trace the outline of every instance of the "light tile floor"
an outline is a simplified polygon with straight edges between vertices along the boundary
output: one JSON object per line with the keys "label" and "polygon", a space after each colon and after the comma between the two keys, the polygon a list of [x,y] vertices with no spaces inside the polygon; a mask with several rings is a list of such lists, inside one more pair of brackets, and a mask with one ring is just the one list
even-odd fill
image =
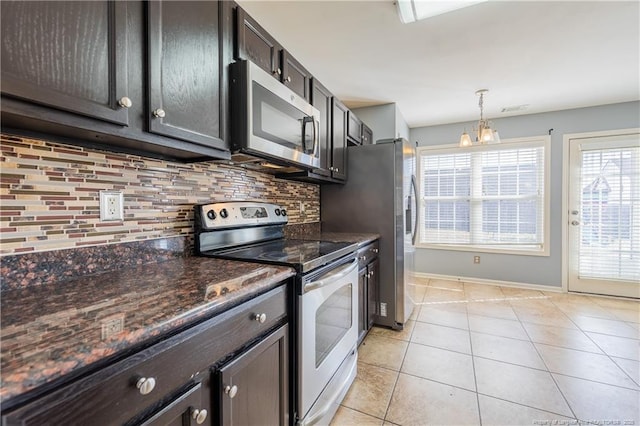
{"label": "light tile floor", "polygon": [[593,423],[600,425],[640,425],[640,303],[630,300],[509,288],[451,281],[418,279],[416,289],[418,304],[404,330],[398,331],[374,327],[359,348],[358,374],[331,425],[560,425]]}

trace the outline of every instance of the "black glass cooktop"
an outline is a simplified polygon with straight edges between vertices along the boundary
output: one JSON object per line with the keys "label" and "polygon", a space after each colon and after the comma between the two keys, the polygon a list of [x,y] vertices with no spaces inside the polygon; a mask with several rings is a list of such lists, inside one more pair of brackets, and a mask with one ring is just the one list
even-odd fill
{"label": "black glass cooktop", "polygon": [[205,252],[203,254],[222,258],[282,265],[294,267],[298,272],[305,273],[350,253],[355,252],[357,248],[357,244],[352,243],[309,240],[281,239],[250,246],[224,250]]}

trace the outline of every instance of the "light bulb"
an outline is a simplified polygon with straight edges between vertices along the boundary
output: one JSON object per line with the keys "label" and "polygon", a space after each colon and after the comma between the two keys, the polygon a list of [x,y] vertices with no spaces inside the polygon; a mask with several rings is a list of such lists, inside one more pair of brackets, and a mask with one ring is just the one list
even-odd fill
{"label": "light bulb", "polygon": [[459,147],[468,147],[472,146],[472,142],[470,137],[468,133],[465,130],[461,136],[460,138]]}

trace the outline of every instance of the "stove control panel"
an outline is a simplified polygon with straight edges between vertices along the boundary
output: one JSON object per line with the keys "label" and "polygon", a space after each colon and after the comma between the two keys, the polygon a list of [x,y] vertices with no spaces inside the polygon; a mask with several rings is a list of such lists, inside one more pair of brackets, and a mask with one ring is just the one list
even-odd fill
{"label": "stove control panel", "polygon": [[288,220],[287,213],[283,207],[275,204],[258,202],[238,202],[215,203],[199,205],[195,208],[200,210],[200,215],[202,222],[202,228],[211,230],[216,229],[257,226],[258,225],[287,224]]}

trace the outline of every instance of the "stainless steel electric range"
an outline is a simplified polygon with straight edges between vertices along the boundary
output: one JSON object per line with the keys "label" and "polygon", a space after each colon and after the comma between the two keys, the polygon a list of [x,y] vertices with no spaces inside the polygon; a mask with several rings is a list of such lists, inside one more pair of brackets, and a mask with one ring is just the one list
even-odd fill
{"label": "stainless steel electric range", "polygon": [[288,221],[287,211],[279,205],[257,202],[228,202],[197,205],[195,211],[196,253],[203,256],[290,266],[297,270],[293,321],[295,321],[294,352],[296,379],[294,384],[295,392],[296,422],[301,425],[324,424],[330,421],[355,377],[357,368],[358,263],[356,257],[357,244],[311,240],[284,239],[284,227]]}

